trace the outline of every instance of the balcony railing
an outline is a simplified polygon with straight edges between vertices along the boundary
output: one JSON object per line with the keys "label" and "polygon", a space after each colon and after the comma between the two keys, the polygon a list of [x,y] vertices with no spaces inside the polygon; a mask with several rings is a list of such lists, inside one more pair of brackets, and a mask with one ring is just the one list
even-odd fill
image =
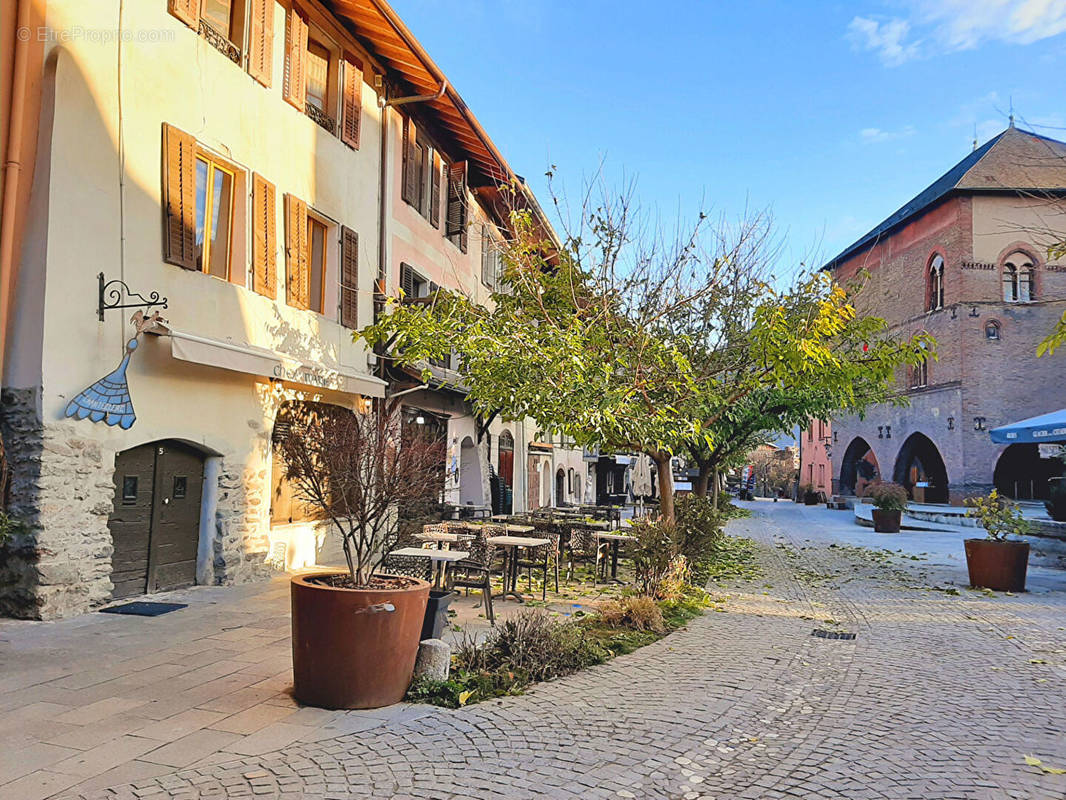
{"label": "balcony railing", "polygon": [[218,31],[206,22],[202,18],[199,23],[199,34],[210,44],[217,50],[236,64],[241,65],[241,49],[230,41],[226,36]]}
{"label": "balcony railing", "polygon": [[326,130],[331,134],[335,134],[336,125],[335,120],[317,107],[309,103],[305,103],[305,114],[309,117],[321,127]]}

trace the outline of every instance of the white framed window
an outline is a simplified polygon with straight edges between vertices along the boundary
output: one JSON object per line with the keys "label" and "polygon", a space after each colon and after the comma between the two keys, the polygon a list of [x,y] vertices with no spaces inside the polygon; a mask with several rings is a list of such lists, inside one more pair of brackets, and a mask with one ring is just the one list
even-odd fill
{"label": "white framed window", "polygon": [[1032,258],[1024,252],[1016,251],[1005,258],[1002,276],[1003,288],[1003,301],[1008,302],[1029,302],[1033,300],[1035,295],[1033,281],[1034,267]]}
{"label": "white framed window", "polygon": [[932,260],[929,267],[929,300],[928,311],[935,311],[943,308],[944,304],[944,260],[940,255],[936,255]]}

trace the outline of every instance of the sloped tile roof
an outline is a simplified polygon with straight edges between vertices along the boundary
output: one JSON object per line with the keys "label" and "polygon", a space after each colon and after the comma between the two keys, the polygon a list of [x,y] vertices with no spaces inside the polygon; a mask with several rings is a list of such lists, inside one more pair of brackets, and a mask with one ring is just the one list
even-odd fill
{"label": "sloped tile roof", "polygon": [[899,226],[954,192],[1007,191],[1066,192],[1066,143],[1011,126],[966,156],[944,174],[874,228],[824,265],[823,269],[832,269],[853,255],[888,235]]}

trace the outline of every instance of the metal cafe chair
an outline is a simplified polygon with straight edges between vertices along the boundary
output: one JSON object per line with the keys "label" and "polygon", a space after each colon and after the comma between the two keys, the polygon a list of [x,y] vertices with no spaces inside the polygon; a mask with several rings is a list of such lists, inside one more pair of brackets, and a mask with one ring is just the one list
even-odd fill
{"label": "metal cafe chair", "polygon": [[573,578],[575,563],[591,564],[593,568],[593,582],[595,586],[600,552],[600,548],[593,529],[578,527],[571,528],[568,546],[568,580]]}
{"label": "metal cafe chair", "polygon": [[495,552],[495,548],[487,539],[496,533],[493,526],[487,525],[478,531],[475,539],[463,545],[471,555],[467,558],[454,562],[450,568],[449,586],[463,588],[468,590],[472,588],[481,590],[487,618],[493,626],[495,625],[492,601],[492,591],[491,582]]}
{"label": "metal cafe chair", "polygon": [[524,557],[518,556],[517,566],[519,570],[523,569],[527,571],[527,585],[532,593],[532,579],[533,569],[542,570],[542,600],[546,600],[546,591],[548,583],[548,573],[550,568],[554,568],[554,577],[555,593],[559,592],[560,533],[555,529],[542,530],[538,527],[537,536],[549,539],[547,544],[526,548]]}

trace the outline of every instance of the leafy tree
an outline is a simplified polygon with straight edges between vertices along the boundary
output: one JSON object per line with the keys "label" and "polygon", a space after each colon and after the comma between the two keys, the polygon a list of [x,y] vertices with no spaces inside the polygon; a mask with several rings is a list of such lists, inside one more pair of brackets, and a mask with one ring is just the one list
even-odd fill
{"label": "leafy tree", "polygon": [[805,275],[781,291],[762,279],[760,255],[770,236],[764,217],[711,231],[706,214],[668,237],[635,212],[630,194],[582,208],[579,228],[557,247],[526,210],[510,213],[511,237],[503,250],[503,284],[485,307],[456,292],[440,291],[429,303],[390,302],[392,312],[358,334],[402,364],[416,365],[457,351],[474,410],[485,417],[497,412],[506,419],[531,418],[543,428],[564,433],[581,445],[598,445],[605,450],[646,452],[656,464],[662,516],[669,522],[674,518],[670,458],[698,443],[712,451],[731,411],[761,393],[815,387],[836,403],[846,404],[865,393],[864,385],[890,382],[899,366],[929,357],[928,338],[897,341],[887,335],[884,320],[858,316],[845,290],[823,273]]}

